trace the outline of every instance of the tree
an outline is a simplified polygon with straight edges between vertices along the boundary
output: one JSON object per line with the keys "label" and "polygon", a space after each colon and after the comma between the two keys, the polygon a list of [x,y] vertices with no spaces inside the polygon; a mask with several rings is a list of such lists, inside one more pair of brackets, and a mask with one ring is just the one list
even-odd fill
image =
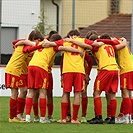
{"label": "tree", "polygon": [[47,16],[44,15],[44,10],[42,10],[40,16],[38,17],[40,21],[38,23],[34,28],[34,29],[39,31],[45,36],[52,30],[52,26],[50,25],[48,25],[48,21],[46,20],[48,20]]}

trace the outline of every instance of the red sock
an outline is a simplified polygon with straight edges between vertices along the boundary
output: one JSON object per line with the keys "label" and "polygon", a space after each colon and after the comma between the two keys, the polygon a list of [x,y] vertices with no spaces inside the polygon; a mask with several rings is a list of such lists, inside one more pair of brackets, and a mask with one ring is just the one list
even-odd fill
{"label": "red sock", "polygon": [[111,117],[115,117],[116,113],[117,103],[116,99],[112,99],[111,101],[110,99],[110,113]]}
{"label": "red sock", "polygon": [[131,110],[130,112],[131,106],[131,102],[130,98],[123,98],[123,107],[124,105],[123,111],[124,115],[129,114],[130,114]]}
{"label": "red sock", "polygon": [[71,113],[71,107],[70,96],[68,98],[68,104],[67,115],[70,115]]}
{"label": "red sock", "polygon": [[53,113],[53,104],[47,104],[48,112],[48,117],[51,117]]}
{"label": "red sock", "polygon": [[82,117],[86,117],[87,108],[88,104],[88,97],[84,97],[86,98],[82,98]]}
{"label": "red sock", "polygon": [[72,119],[75,120],[77,120],[78,116],[79,109],[80,105],[77,105],[73,104],[73,115]]}
{"label": "red sock", "polygon": [[131,106],[132,117],[133,119],[133,99],[131,99],[132,107]]}
{"label": "red sock", "polygon": [[18,96],[17,103],[17,114],[23,114],[24,113],[25,103],[25,99],[19,98]]}
{"label": "red sock", "polygon": [[102,102],[100,97],[96,97],[98,98],[94,98],[94,106],[95,116],[103,115],[102,114]]}
{"label": "red sock", "polygon": [[33,103],[33,106],[34,116],[38,116],[38,103]]}
{"label": "red sock", "polygon": [[121,104],[120,109],[120,113],[118,114],[118,118],[119,117],[123,116],[124,112],[124,105],[123,100],[124,102],[123,98]]}
{"label": "red sock", "polygon": [[32,103],[33,99],[31,98],[27,98],[26,101],[26,115],[30,115],[32,106]]}
{"label": "red sock", "polygon": [[10,99],[10,117],[12,120],[15,116],[16,118],[17,105],[17,100],[15,100],[11,98]]}
{"label": "red sock", "polygon": [[107,117],[111,117],[111,112],[110,105],[107,105]]}
{"label": "red sock", "polygon": [[45,117],[46,113],[46,98],[40,98],[39,104],[40,108],[40,117]]}
{"label": "red sock", "polygon": [[65,119],[66,119],[68,106],[68,103],[61,102],[61,108],[62,120]]}

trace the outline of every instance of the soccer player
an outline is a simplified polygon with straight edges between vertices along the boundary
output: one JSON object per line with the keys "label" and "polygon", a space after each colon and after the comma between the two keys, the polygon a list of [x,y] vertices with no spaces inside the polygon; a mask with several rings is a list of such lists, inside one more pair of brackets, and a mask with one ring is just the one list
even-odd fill
{"label": "soccer player", "polygon": [[[52,71],[52,67],[54,63],[54,60],[55,56],[51,62],[50,62],[48,71],[48,75],[49,83],[47,91],[47,106],[48,116],[48,120],[52,122],[55,122],[55,118],[54,120],[52,116],[54,107],[53,102],[53,78]],[[36,93],[33,99],[33,103],[34,117],[34,122],[39,122],[38,108],[38,104],[39,92],[36,92]],[[53,33],[54,34],[58,34],[58,32],[54,30],[52,30],[52,32],[51,30],[46,38],[47,40],[52,41],[56,41],[56,39],[59,39],[53,36],[52,38]]]}
{"label": "soccer player", "polygon": [[87,122],[86,118],[88,103],[87,89],[88,83],[89,85],[90,77],[89,76],[92,68],[93,62],[91,58],[87,52],[85,54],[85,62],[84,60],[85,64],[84,62],[85,72],[85,90],[81,92],[81,97],[82,95],[81,99],[82,111],[81,123],[86,123]]}
{"label": "soccer player", "polygon": [[[40,117],[40,123],[49,123],[49,121],[45,118],[46,112],[46,97],[48,85],[48,71],[50,62],[58,51],[61,50],[67,51],[80,53],[82,56],[83,52],[82,51],[71,47],[67,47],[60,45],[54,44],[45,39],[44,41],[46,46],[48,45],[48,46],[47,48],[39,49],[41,50],[36,50],[33,57],[29,64],[28,69],[28,87],[29,91],[28,96],[26,100],[26,122],[31,122],[31,118],[30,116],[32,105],[33,98],[36,91],[39,90],[39,97]],[[53,35],[55,36],[59,39],[61,39],[61,36],[57,34]],[[51,46],[50,48],[49,46]]]}
{"label": "soccer player", "polygon": [[[22,72],[24,61],[28,56],[29,54],[29,52],[31,52],[39,48],[42,48],[42,45],[38,46],[26,46],[22,45],[24,46],[16,46],[16,48],[15,48],[11,58],[10,59],[6,67],[5,76],[5,84],[6,88],[10,88],[11,90],[10,107],[10,115],[9,122],[23,122],[23,120],[19,119],[17,116],[17,105],[18,91],[20,76]],[[39,32],[35,32],[34,34],[37,38],[35,39],[39,39],[41,35]],[[32,45],[34,45],[37,43],[32,43]],[[29,41],[27,40],[26,40],[27,42]],[[20,91],[21,93],[21,90]],[[23,90],[22,91],[23,93]]]}
{"label": "soccer player", "polygon": [[[108,124],[115,124],[115,119],[117,103],[116,98],[115,96],[118,88],[118,66],[115,59],[115,54],[114,49],[111,45],[107,44],[105,44],[100,47],[93,47],[93,53],[97,62],[98,68],[98,74],[95,80],[94,85],[94,90],[93,94],[94,100],[94,106],[95,118],[93,118],[88,122],[91,124],[101,124],[103,123],[102,116],[102,102],[100,96],[101,92],[104,91],[107,93],[109,93],[110,97],[109,103],[110,107],[110,112],[111,112],[110,116],[111,118]],[[124,40],[123,43],[122,47],[126,46],[126,40]],[[95,36],[97,35],[93,35],[89,38],[99,38]],[[99,37],[103,39],[104,39],[105,34],[104,34]],[[108,82],[108,86],[107,84]]]}
{"label": "soccer player", "polygon": [[[72,52],[73,53],[64,52],[63,61],[62,75],[63,81],[63,92],[61,106],[62,114],[61,123],[65,124],[66,122],[67,111],[69,102],[68,103],[68,98],[70,95],[71,90],[72,92],[72,85],[74,88],[74,96],[73,107],[73,111],[71,123],[74,124],[80,124],[79,120],[78,119],[78,113],[80,105],[80,98],[81,92],[84,88],[84,77],[85,73],[84,66],[84,58],[81,58],[79,54]],[[65,41],[68,41],[66,42],[64,42],[63,45],[71,47],[75,47],[76,49],[80,49],[84,51],[85,52],[84,48],[91,49],[92,47],[92,46],[88,44],[93,44],[95,42],[86,39],[84,38],[80,38],[80,32],[79,34],[78,30],[72,30],[66,35],[70,38],[65,38]],[[81,46],[85,47],[83,48],[79,47]],[[55,43],[59,43],[61,42],[57,42]],[[76,42],[78,41],[79,43]],[[85,44],[86,42],[87,44]]]}
{"label": "soccer player", "polygon": [[[81,100],[82,110],[82,114],[81,123],[83,123],[87,122],[86,118],[88,103],[87,91],[87,87],[89,83],[90,77],[89,79],[90,72],[92,68],[93,62],[88,53],[87,51],[85,54],[84,68],[85,66],[85,80],[84,78],[85,82],[84,87],[85,88],[82,92],[81,90],[81,96],[82,96]],[[68,105],[67,114],[67,118],[66,118],[68,122],[71,122],[71,105],[70,96],[69,94],[68,101]],[[61,86],[63,89],[63,83],[62,72],[62,68],[63,62],[62,59],[60,64],[61,74]],[[59,122],[61,122],[61,120],[56,121]]]}
{"label": "soccer player", "polygon": [[[133,65],[131,56],[131,52],[128,46],[124,47],[124,48],[117,51],[116,50],[117,57],[117,61],[120,68],[120,87],[122,96],[122,100],[120,109],[120,113],[119,114],[117,118],[116,116],[116,123],[125,123],[129,124],[130,123],[132,124],[131,114],[132,102],[130,96],[132,90],[133,92]],[[122,41],[118,39],[120,42]],[[118,44],[121,45],[121,44],[122,43]]]}
{"label": "soccer player", "polygon": [[[121,105],[120,112],[118,116],[117,118],[116,116],[115,123],[132,123],[131,116],[131,108],[132,104],[131,97],[130,95],[132,90],[132,86],[131,81],[133,79],[129,77],[132,77],[132,70],[133,70],[132,67],[133,67],[132,63],[131,54],[130,50],[128,46],[125,46],[125,47],[121,49],[117,48],[118,49],[120,49],[116,51],[117,61],[118,64],[120,69],[120,86],[122,94],[122,98],[123,98]],[[106,124],[107,123],[110,121],[110,106],[109,102],[110,97],[108,93],[106,93],[107,105],[107,112],[108,116],[105,120]],[[114,39],[112,38],[115,42],[117,41],[119,45],[116,45],[116,47],[121,46],[122,42],[122,38],[116,39],[115,37]],[[104,38],[106,37],[108,36],[104,36]],[[130,74],[131,76],[129,76]]]}

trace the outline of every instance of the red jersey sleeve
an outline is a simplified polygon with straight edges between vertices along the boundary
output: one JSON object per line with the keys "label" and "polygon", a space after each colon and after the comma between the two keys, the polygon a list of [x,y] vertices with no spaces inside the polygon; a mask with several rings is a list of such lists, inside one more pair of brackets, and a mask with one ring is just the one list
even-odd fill
{"label": "red jersey sleeve", "polygon": [[54,42],[58,45],[63,45],[64,41],[63,39],[59,40]]}
{"label": "red jersey sleeve", "polygon": [[85,60],[86,60],[88,64],[87,73],[86,74],[90,75],[91,70],[93,65],[93,61],[87,52],[85,54]]}
{"label": "red jersey sleeve", "polygon": [[36,43],[36,46],[29,46],[25,45],[23,48],[23,53],[30,52],[31,52],[38,49],[42,48],[42,45],[37,45],[40,43]]}
{"label": "red jersey sleeve", "polygon": [[26,39],[18,39],[16,40],[15,40],[11,43],[14,45],[18,42]]}
{"label": "red jersey sleeve", "polygon": [[85,38],[84,43],[89,44],[89,45],[93,44],[94,41],[92,41],[88,39]]}
{"label": "red jersey sleeve", "polygon": [[106,44],[115,45],[119,44],[119,41],[115,40],[105,39],[97,39],[97,42],[102,42]]}
{"label": "red jersey sleeve", "polygon": [[53,50],[58,51],[59,46],[63,46],[64,40],[59,40],[54,42],[58,45],[53,48],[55,49]]}

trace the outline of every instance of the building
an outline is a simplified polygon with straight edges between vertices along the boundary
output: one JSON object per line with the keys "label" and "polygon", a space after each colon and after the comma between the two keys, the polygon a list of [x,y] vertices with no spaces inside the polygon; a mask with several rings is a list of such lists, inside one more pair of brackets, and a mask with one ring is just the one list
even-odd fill
{"label": "building", "polygon": [[1,59],[2,64],[6,64],[8,61],[13,51],[12,44],[11,45],[12,40],[16,39],[17,38],[23,38],[32,30],[33,30],[40,20],[39,21],[39,16],[41,16],[45,17],[47,24],[45,25],[50,25],[51,29],[56,30],[64,37],[67,33],[69,30],[74,29],[81,29],[80,30],[93,25],[100,21],[104,20],[113,14],[132,14],[132,0],[22,0],[0,0],[0,36],[1,51],[2,61]]}

